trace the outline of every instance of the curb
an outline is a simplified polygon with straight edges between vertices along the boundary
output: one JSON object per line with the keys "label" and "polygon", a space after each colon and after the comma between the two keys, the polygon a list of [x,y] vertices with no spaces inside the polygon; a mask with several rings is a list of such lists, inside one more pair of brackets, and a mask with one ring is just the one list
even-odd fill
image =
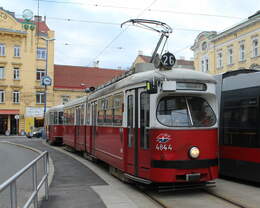
{"label": "curb", "polygon": [[[55,168],[54,169],[54,164],[52,159],[49,154],[49,165],[48,169],[49,167],[48,182],[48,186],[49,188],[53,180],[54,176]],[[44,151],[37,150],[39,149],[34,148],[21,144],[19,144],[7,141],[0,141],[0,143],[5,143],[13,145],[27,149],[31,150],[40,154]],[[44,187],[43,185],[42,188],[39,190],[38,199],[39,204],[40,206],[45,197],[45,191],[41,191]]]}

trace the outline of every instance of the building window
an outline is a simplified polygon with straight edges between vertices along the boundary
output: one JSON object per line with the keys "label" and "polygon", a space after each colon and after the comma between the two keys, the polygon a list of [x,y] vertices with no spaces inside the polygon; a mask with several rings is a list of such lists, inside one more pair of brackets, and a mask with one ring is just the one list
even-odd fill
{"label": "building window", "polygon": [[217,55],[217,68],[219,68],[223,67],[222,54],[222,52],[219,52]]}
{"label": "building window", "polygon": [[201,48],[202,46],[202,49],[203,51],[207,49],[207,42],[203,42]]}
{"label": "building window", "polygon": [[244,61],[245,59],[245,46],[246,45],[242,44],[241,43],[239,51],[240,61]]}
{"label": "building window", "polygon": [[228,65],[234,64],[233,63],[233,49],[232,48],[228,48],[227,55],[228,53],[227,60]]}
{"label": "building window", "polygon": [[20,73],[19,68],[14,68],[13,71],[13,79],[16,80],[20,80]]}
{"label": "building window", "polygon": [[5,101],[5,94],[4,90],[0,90],[0,103],[4,103]]}
{"label": "building window", "polygon": [[203,57],[201,61],[201,71],[204,72],[208,72],[209,70],[209,64],[208,57]]}
{"label": "building window", "polygon": [[5,56],[5,45],[4,44],[0,44],[0,56]]}
{"label": "building window", "polygon": [[20,92],[18,91],[13,91],[13,103],[19,103],[20,101]]}
{"label": "building window", "polygon": [[20,57],[20,46],[14,46],[14,57]]}
{"label": "building window", "polygon": [[37,69],[36,72],[36,79],[37,81],[41,81],[41,79],[44,75],[45,77],[45,73],[46,74],[44,69]]}
{"label": "building window", "polygon": [[257,57],[259,55],[258,50],[258,39],[254,39],[252,43],[252,57]]}
{"label": "building window", "polygon": [[45,60],[47,56],[47,52],[46,48],[37,48],[37,59],[44,59]]}
{"label": "building window", "polygon": [[62,103],[63,105],[67,103],[68,101],[69,103],[69,96],[63,96],[61,97]]}
{"label": "building window", "polygon": [[45,93],[43,92],[36,92],[36,104],[44,104],[45,98]]}
{"label": "building window", "polygon": [[4,79],[4,67],[0,67],[0,79]]}

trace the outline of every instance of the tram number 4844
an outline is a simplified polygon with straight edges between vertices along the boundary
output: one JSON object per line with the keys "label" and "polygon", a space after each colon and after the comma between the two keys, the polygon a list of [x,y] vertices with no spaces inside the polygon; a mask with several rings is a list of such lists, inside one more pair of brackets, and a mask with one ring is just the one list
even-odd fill
{"label": "tram number 4844", "polygon": [[159,151],[168,151],[166,150],[172,151],[172,149],[173,149],[171,144],[156,144],[156,148],[155,149]]}

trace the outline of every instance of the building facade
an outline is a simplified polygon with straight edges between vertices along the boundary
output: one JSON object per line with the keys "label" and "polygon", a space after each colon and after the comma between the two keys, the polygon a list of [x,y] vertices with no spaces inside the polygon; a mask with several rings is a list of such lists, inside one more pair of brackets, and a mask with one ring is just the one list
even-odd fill
{"label": "building facade", "polygon": [[231,70],[244,69],[242,68],[251,69],[260,69],[260,49],[259,45],[260,37],[260,10],[253,15],[249,17],[245,20],[229,28],[222,32],[218,33],[214,31],[205,31],[199,34],[196,39],[193,46],[191,48],[194,53],[194,60],[195,70],[204,72],[212,74],[217,74],[226,72]]}
{"label": "building facade", "polygon": [[[41,83],[41,77],[47,74],[52,78],[54,74],[53,65],[54,67],[54,40],[54,31],[50,30],[46,24],[45,20],[42,20],[40,16],[36,16],[32,19],[20,19],[16,18],[14,13],[0,8],[0,134],[21,134],[30,131],[33,127],[41,126],[43,122],[43,117],[45,90]],[[53,92],[53,87],[47,87],[47,107],[54,105]]]}

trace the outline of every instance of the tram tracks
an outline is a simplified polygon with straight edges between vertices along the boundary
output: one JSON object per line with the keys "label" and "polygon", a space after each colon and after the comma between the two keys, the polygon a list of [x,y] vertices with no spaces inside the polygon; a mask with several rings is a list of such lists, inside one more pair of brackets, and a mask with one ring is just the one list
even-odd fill
{"label": "tram tracks", "polygon": [[203,208],[209,208],[207,207],[214,208],[250,208],[248,207],[238,203],[233,200],[216,194],[206,189],[200,189],[202,190],[197,190],[193,193],[190,191],[168,192],[165,196],[165,193],[159,193],[151,192],[147,190],[142,190],[143,194],[155,203],[160,207],[165,208],[184,208],[182,207],[189,208],[189,207],[196,208],[198,207]]}
{"label": "tram tracks", "polygon": [[248,207],[247,207],[243,205],[242,205],[235,201],[231,199],[226,198],[228,197],[221,196],[217,194],[210,191],[211,190],[204,189],[204,193],[205,191],[206,193],[215,197],[222,200],[227,202],[239,208],[250,208]]}

